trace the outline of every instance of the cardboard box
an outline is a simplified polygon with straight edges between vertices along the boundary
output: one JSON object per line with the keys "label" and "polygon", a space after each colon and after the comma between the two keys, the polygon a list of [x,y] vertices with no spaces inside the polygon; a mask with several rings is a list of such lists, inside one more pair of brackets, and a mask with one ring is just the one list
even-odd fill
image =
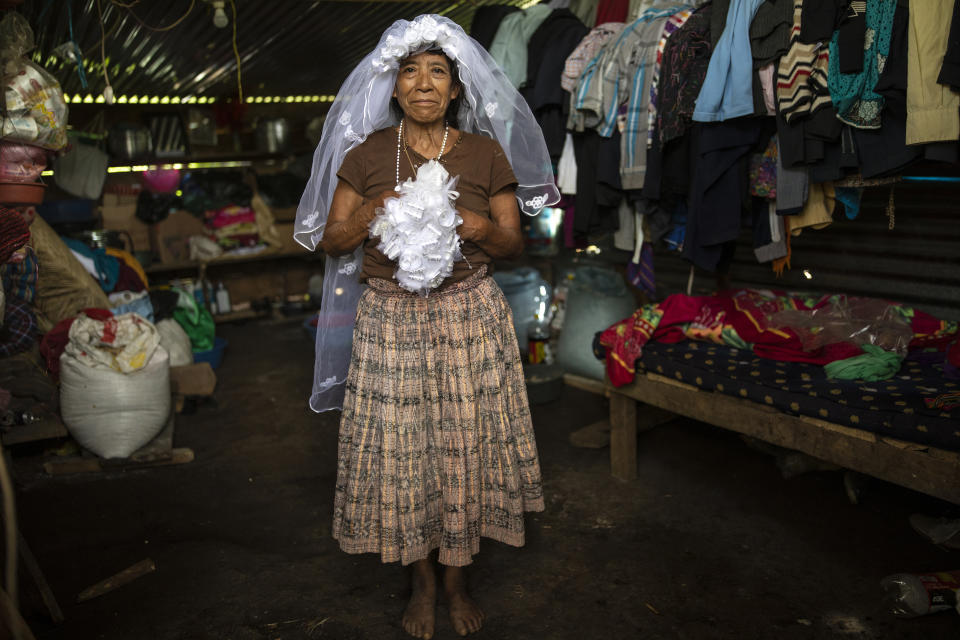
{"label": "cardboard box", "polygon": [[149,232],[149,226],[135,216],[138,195],[114,193],[107,192],[103,194],[102,204],[100,210],[103,229],[127,232],[133,245],[132,251],[151,251],[151,246]]}
{"label": "cardboard box", "polygon": [[291,207],[271,207],[271,211],[274,217],[277,222],[292,222],[295,220],[297,211],[297,206]]}
{"label": "cardboard box", "polygon": [[167,264],[185,262],[189,261],[189,238],[194,235],[206,235],[206,230],[201,220],[187,211],[179,210],[171,213],[167,218],[160,222],[149,226],[150,244],[150,249],[160,263]]}

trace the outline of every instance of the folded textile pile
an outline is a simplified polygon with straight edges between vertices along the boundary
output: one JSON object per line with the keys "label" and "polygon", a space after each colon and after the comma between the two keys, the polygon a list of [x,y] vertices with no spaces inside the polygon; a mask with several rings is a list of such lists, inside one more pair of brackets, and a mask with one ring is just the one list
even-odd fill
{"label": "folded textile pile", "polygon": [[371,225],[371,234],[382,239],[377,249],[399,264],[395,276],[401,287],[425,296],[451,274],[454,262],[462,257],[457,226],[463,222],[452,204],[459,195],[454,189],[458,178],[451,178],[439,162],[431,160],[417,170],[417,180],[408,180],[400,186],[400,197],[386,200],[382,212]]}
{"label": "folded textile pile", "polygon": [[230,205],[206,213],[206,225],[211,231],[220,245],[225,248],[256,246],[260,241],[260,236],[257,224],[255,211],[249,206],[242,206]]}
{"label": "folded textile pile", "polygon": [[[857,334],[819,341],[809,339],[826,333],[820,327],[815,329],[810,323],[785,326],[774,320],[785,312],[804,312],[812,316],[818,313],[828,321],[839,315],[830,311],[838,308],[863,307],[862,300],[841,295],[792,295],[779,291],[742,289],[701,297],[673,294],[661,303],[641,306],[632,316],[610,326],[595,338],[595,353],[606,360],[606,372],[615,387],[633,381],[636,363],[648,341],[675,343],[688,340],[712,342],[752,351],[756,355],[768,359],[824,365],[864,355],[863,338],[884,343],[890,332],[876,330],[877,326],[888,327],[890,318]],[[957,321],[942,320],[901,304],[879,301],[886,314],[901,318],[907,331],[907,350],[928,349],[943,351],[960,333]],[[884,370],[886,376],[897,372],[893,364],[876,361],[879,356],[875,351],[873,362],[866,365],[871,370]],[[861,360],[832,368],[835,377],[845,377],[844,369],[863,367]],[[861,375],[858,370],[849,375]]]}

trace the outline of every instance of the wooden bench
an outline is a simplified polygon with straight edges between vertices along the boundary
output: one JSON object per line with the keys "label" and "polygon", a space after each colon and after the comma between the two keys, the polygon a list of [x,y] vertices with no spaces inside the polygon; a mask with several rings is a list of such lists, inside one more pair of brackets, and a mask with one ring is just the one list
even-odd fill
{"label": "wooden bench", "polygon": [[639,371],[633,384],[615,388],[607,381],[604,393],[609,397],[611,434],[610,449],[612,476],[629,482],[637,477],[637,433],[679,416],[690,418],[743,434],[774,445],[798,451],[837,465],[960,505],[960,453],[886,437],[810,417],[786,414],[774,408],[748,400],[702,389],[659,375]]}

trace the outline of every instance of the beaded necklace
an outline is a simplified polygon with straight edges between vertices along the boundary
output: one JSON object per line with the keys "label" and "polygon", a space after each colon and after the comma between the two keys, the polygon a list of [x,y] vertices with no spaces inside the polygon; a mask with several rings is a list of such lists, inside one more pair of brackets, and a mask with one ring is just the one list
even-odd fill
{"label": "beaded necklace", "polygon": [[[404,140],[403,132],[404,120],[402,117],[398,130],[396,161],[396,184],[395,191],[400,192],[400,187],[399,172],[400,162],[401,144]],[[449,124],[445,124],[444,133],[440,150],[435,160],[439,161],[443,154],[446,146],[449,132]],[[413,165],[408,154],[407,156],[413,169]],[[405,149],[407,145],[403,145]]]}

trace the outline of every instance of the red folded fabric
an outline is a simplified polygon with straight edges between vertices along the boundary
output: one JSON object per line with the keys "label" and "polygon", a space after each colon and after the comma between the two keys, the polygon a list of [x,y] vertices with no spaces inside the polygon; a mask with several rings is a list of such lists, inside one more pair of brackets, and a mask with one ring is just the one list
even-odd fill
{"label": "red folded fabric", "polygon": [[[39,349],[53,380],[58,382],[60,367],[59,360],[69,340],[69,331],[76,318],[65,318],[44,335],[40,343]],[[103,321],[113,317],[113,313],[106,309],[88,308],[81,312],[90,318]]]}

